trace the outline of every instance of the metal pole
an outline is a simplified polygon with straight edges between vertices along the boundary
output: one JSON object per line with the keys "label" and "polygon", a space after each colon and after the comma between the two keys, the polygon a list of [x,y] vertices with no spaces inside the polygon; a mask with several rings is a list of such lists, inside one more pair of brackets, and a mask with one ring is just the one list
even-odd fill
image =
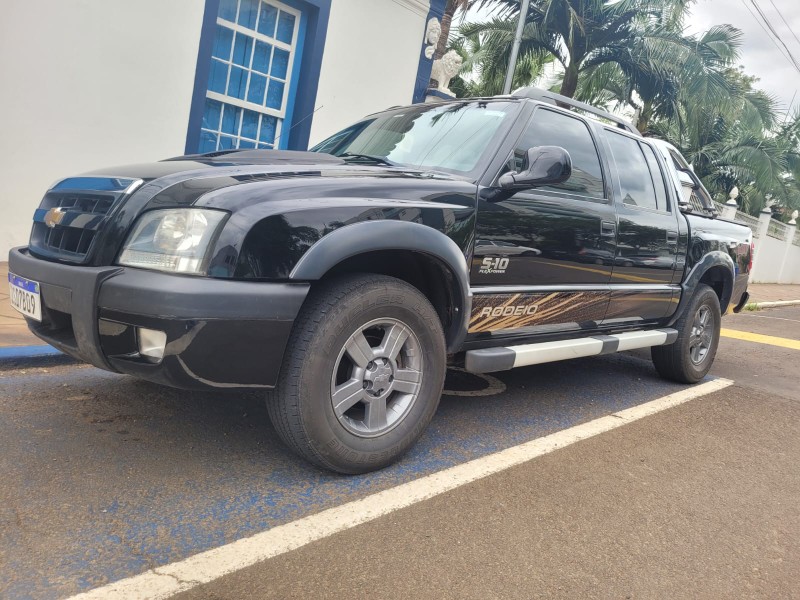
{"label": "metal pole", "polygon": [[520,46],[522,40],[525,23],[529,8],[530,0],[522,0],[520,15],[513,44],[507,73],[503,90],[503,94],[507,95],[510,94]]}

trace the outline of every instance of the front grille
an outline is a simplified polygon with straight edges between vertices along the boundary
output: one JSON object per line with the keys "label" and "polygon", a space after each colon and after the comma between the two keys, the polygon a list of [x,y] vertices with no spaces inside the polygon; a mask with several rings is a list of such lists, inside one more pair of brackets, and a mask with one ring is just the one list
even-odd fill
{"label": "front grille", "polygon": [[44,244],[47,249],[61,253],[72,254],[80,256],[85,256],[88,251],[95,234],[95,231],[85,229],[84,230],[58,226],[46,231]]}
{"label": "front grille", "polygon": [[79,263],[86,261],[94,239],[105,223],[108,216],[126,194],[130,192],[137,180],[114,178],[91,178],[81,177],[64,180],[47,192],[35,214],[30,243],[31,252],[44,257]]}

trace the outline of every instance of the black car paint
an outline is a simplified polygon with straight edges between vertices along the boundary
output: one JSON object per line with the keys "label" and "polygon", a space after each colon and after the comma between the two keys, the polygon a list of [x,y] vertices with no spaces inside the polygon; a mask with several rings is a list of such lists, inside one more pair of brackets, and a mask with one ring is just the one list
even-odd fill
{"label": "black car paint", "polygon": [[[57,325],[68,312],[53,309],[54,318],[41,325],[29,322],[35,334],[91,364],[182,388],[274,386],[294,316],[275,315],[276,306],[289,306],[296,315],[312,283],[341,262],[369,252],[402,250],[434,260],[443,267],[452,310],[447,316],[449,351],[574,336],[592,331],[623,331],[650,323],[664,326],[677,318],[684,301],[710,268],[730,269],[730,283],[719,272],[724,289],[723,310],[745,294],[751,247],[743,242],[742,227],[698,216],[676,215],[678,237],[670,252],[676,257],[672,269],[618,264],[618,258],[588,267],[580,250],[588,245],[548,244],[539,250],[513,258],[513,269],[505,277],[481,278],[476,270],[488,253],[474,242],[478,239],[491,239],[485,228],[507,233],[526,225],[515,210],[513,196],[498,190],[495,182],[536,103],[522,100],[513,126],[503,131],[494,151],[479,166],[483,174],[477,181],[452,173],[406,168],[352,164],[325,154],[248,152],[237,155],[183,157],[154,164],[95,171],[91,174],[142,179],[142,185],[108,214],[82,265],[35,255],[35,249],[12,251],[10,269],[22,276],[43,282],[43,301],[73,300],[61,307],[76,311],[71,319],[77,347],[59,341]],[[132,224],[146,210],[192,206],[219,209],[230,213],[208,257],[208,277],[168,275],[113,265]],[[514,293],[540,294],[550,292],[572,297],[589,292],[593,311],[575,324],[468,333],[473,293],[503,302]],[[616,229],[615,198],[612,183],[606,181],[607,201],[590,204],[582,200],[536,195],[554,220],[575,219],[573,235],[592,210],[597,224],[611,219]],[[167,353],[161,364],[138,356],[133,327],[142,326],[168,331]],[[247,311],[229,313],[220,303],[238,307],[241,287],[208,302],[201,301],[226,283],[247,286],[247,295],[259,299]],[[614,281],[614,274],[639,268],[644,282],[626,287]],[[380,223],[387,231],[366,242],[363,232]],[[174,290],[180,301],[152,303],[155,289],[169,298]],[[580,234],[596,236],[596,243],[588,244],[603,249],[603,229]],[[611,172],[610,163],[602,143],[600,154],[605,172]],[[602,125],[590,121],[593,135],[602,137]],[[74,272],[79,283],[74,290],[67,283]],[[604,323],[605,315],[615,313],[623,316]],[[664,307],[663,314],[653,314],[653,306]],[[194,297],[200,309],[189,312]],[[48,285],[49,276],[63,284]]]}

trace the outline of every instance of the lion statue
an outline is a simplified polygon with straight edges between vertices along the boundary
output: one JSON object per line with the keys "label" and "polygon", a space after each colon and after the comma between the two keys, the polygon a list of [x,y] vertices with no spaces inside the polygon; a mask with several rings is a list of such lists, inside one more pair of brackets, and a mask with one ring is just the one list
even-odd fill
{"label": "lion statue", "polygon": [[451,80],[459,74],[463,61],[460,55],[454,50],[450,50],[441,58],[434,61],[432,66],[431,79],[436,81],[438,85],[437,89],[442,92],[449,95],[456,96],[448,87]]}

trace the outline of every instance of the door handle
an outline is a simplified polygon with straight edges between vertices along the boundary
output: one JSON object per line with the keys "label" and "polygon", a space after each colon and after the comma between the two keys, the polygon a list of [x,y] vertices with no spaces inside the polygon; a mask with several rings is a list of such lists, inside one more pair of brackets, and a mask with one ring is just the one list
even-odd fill
{"label": "door handle", "polygon": [[668,244],[673,245],[677,245],[678,241],[678,233],[676,232],[667,231],[666,234],[666,240]]}
{"label": "door handle", "polygon": [[601,236],[607,236],[611,237],[615,236],[616,230],[616,223],[607,221],[601,221]]}

